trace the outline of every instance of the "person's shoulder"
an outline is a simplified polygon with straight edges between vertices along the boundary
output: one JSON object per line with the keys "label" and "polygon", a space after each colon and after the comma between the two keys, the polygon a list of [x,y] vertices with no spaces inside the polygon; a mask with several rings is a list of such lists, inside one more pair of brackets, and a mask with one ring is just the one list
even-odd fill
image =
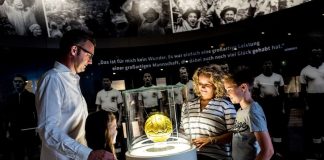
{"label": "person's shoulder", "polygon": [[113,89],[110,91],[116,92],[120,93],[118,92],[122,92],[116,89],[112,88]]}
{"label": "person's shoulder", "polygon": [[315,69],[316,71],[316,68],[310,65],[308,65],[303,68],[302,69],[300,73],[302,74],[306,74],[313,73],[315,71],[316,73]]}
{"label": "person's shoulder", "polygon": [[109,92],[113,92],[111,93],[114,94],[118,96],[121,95],[121,91],[120,91],[116,89],[112,88],[113,89]]}
{"label": "person's shoulder", "polygon": [[144,89],[148,87],[142,86],[137,89]]}
{"label": "person's shoulder", "polygon": [[250,112],[258,112],[263,111],[262,107],[261,106],[258,102],[252,102],[250,106]]}
{"label": "person's shoulder", "polygon": [[322,70],[323,72],[324,68],[324,62],[319,66],[319,70]]}
{"label": "person's shoulder", "polygon": [[306,66],[305,66],[300,70],[300,74],[303,74],[308,71],[306,70],[309,70],[309,65]]}
{"label": "person's shoulder", "polygon": [[59,78],[58,74],[60,73],[54,68],[51,69],[47,71],[43,74],[41,79],[47,79],[47,80],[51,79],[55,79]]}
{"label": "person's shoulder", "polygon": [[183,83],[179,82],[174,85],[185,85]]}
{"label": "person's shoulder", "polygon": [[313,67],[309,64],[305,66],[301,69],[303,70],[307,70]]}
{"label": "person's shoulder", "polygon": [[214,97],[213,102],[224,103],[226,105],[228,105],[233,104],[231,102],[226,99],[222,97],[223,98],[215,98]]}
{"label": "person's shoulder", "polygon": [[187,105],[192,105],[198,103],[199,97],[196,97],[192,99],[187,102],[189,104]]}
{"label": "person's shoulder", "polygon": [[265,77],[263,73],[260,74],[255,77],[255,79],[259,79],[263,77]]}
{"label": "person's shoulder", "polygon": [[261,107],[259,103],[255,101],[254,100],[251,104],[251,106],[256,107]]}
{"label": "person's shoulder", "polygon": [[123,94],[123,92],[119,90],[115,90],[118,92],[116,93],[122,96]]}
{"label": "person's shoulder", "polygon": [[214,98],[212,101],[212,103],[216,103],[217,105],[221,105],[223,108],[228,109],[235,109],[234,105],[228,100],[224,98]]}
{"label": "person's shoulder", "polygon": [[43,74],[42,78],[43,77],[49,77],[58,76],[56,75],[60,72],[55,68],[52,68],[48,70]]}
{"label": "person's shoulder", "polygon": [[189,80],[186,84],[187,86],[192,87],[193,87],[194,83],[194,81],[193,80]]}
{"label": "person's shoulder", "polygon": [[230,101],[224,98],[222,98],[221,102],[225,104],[224,105],[225,109],[233,110],[236,111],[234,104]]}
{"label": "person's shoulder", "polygon": [[283,76],[279,73],[273,72],[273,76],[281,77],[280,76],[282,77]]}
{"label": "person's shoulder", "polygon": [[104,91],[104,89],[102,89],[97,92],[98,94],[102,94]]}

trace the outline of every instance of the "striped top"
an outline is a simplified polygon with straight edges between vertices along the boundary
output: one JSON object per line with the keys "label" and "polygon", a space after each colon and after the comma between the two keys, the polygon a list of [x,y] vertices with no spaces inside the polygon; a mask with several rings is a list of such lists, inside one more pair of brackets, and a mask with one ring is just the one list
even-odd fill
{"label": "striped top", "polygon": [[[211,100],[205,108],[201,112],[200,105],[200,100],[199,98],[192,101],[188,102],[187,107],[185,103],[182,108],[181,119],[181,127],[185,132],[186,136],[191,136],[191,139],[193,139],[201,137],[218,136],[222,134],[227,133],[234,125],[235,120],[236,116],[236,111],[232,103],[224,99],[215,98]],[[197,154],[201,154],[217,159],[231,159],[231,148],[230,144],[208,144],[199,150]]]}

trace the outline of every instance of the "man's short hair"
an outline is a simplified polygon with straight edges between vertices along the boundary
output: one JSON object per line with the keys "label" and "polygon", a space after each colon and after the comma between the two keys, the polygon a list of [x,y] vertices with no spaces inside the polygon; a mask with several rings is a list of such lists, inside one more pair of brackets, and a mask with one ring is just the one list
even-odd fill
{"label": "man's short hair", "polygon": [[179,72],[184,71],[186,71],[187,73],[187,68],[185,67],[180,67],[179,70]]}
{"label": "man's short hair", "polygon": [[88,40],[93,43],[94,47],[96,44],[96,42],[94,38],[92,33],[82,30],[74,29],[76,30],[71,30],[64,33],[63,36],[60,41],[60,53],[59,58],[61,58],[65,56],[70,50],[73,45],[81,44],[86,42]]}
{"label": "man's short hair", "polygon": [[15,74],[14,77],[14,78],[18,77],[21,78],[25,83],[27,81],[27,77],[25,75],[18,73],[19,74]]}

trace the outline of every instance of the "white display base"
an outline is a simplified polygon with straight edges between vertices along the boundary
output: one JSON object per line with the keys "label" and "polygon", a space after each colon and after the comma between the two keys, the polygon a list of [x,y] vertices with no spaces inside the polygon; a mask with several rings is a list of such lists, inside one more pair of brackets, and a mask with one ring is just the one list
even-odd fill
{"label": "white display base", "polygon": [[137,143],[133,146],[131,151],[127,151],[126,154],[126,160],[197,160],[196,149],[194,146],[189,145],[185,139],[181,138],[174,138],[178,140],[177,141],[169,142],[164,142],[152,143],[148,144],[149,140],[150,139],[143,140]]}

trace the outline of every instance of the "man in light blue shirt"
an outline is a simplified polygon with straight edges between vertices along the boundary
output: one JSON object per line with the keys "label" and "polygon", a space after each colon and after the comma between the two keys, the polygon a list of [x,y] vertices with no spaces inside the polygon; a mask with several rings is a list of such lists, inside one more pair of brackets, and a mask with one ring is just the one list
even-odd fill
{"label": "man in light blue shirt", "polygon": [[77,30],[71,30],[63,35],[60,44],[60,55],[54,65],[54,68],[46,72],[39,81],[36,93],[36,106],[38,117],[38,129],[40,137],[42,141],[41,155],[40,160],[67,160],[71,159],[78,160],[113,160],[114,158],[113,154],[104,150],[93,150],[87,147],[87,144],[85,138],[85,122],[88,115],[87,106],[86,102],[81,92],[79,82],[80,78],[77,74],[86,70],[87,65],[92,64],[92,58],[94,54],[95,42],[91,35],[83,31]]}

